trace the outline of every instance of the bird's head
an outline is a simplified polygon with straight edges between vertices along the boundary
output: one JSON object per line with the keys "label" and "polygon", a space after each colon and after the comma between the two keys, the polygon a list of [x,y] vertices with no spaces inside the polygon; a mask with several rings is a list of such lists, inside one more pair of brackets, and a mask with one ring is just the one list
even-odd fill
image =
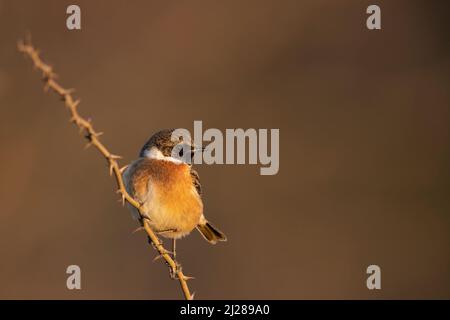
{"label": "bird's head", "polygon": [[151,136],[149,140],[145,143],[140,152],[139,156],[163,160],[168,160],[176,162],[182,162],[191,164],[194,153],[202,151],[203,148],[194,145],[187,130],[181,129],[166,129],[158,132]]}

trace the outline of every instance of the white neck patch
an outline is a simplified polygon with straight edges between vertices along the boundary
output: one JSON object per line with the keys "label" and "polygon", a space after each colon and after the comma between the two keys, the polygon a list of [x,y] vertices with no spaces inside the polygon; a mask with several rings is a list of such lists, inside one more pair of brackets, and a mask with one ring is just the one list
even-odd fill
{"label": "white neck patch", "polygon": [[169,156],[164,156],[162,152],[160,150],[153,146],[150,150],[146,150],[144,153],[144,157],[152,159],[168,161],[178,164],[182,164],[183,162],[179,159]]}

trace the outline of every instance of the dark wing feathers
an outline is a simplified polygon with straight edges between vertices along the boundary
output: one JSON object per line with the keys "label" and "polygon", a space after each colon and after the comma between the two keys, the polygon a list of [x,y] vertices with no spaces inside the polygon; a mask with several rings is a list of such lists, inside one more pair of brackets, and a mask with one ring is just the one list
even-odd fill
{"label": "dark wing feathers", "polygon": [[191,167],[190,169],[190,173],[192,178],[193,183],[197,191],[200,196],[202,195],[202,190],[198,173]]}

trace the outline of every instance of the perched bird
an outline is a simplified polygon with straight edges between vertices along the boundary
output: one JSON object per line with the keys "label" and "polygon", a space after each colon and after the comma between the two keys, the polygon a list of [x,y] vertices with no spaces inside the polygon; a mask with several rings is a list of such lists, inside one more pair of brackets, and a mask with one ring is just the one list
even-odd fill
{"label": "perched bird", "polygon": [[188,234],[196,228],[206,240],[212,244],[226,240],[226,235],[208,222],[203,213],[202,191],[198,173],[192,167],[185,159],[191,159],[185,156],[187,151],[191,157],[196,152],[204,150],[193,145],[191,141],[183,141],[182,137],[173,139],[173,129],[159,131],[150,138],[141,149],[138,159],[131,163],[123,172],[123,177],[127,192],[137,201],[141,204],[142,212],[145,216],[141,217],[137,209],[130,206],[134,218],[139,219],[143,218],[148,219],[151,228],[158,234],[164,237],[173,239],[172,244],[172,253],[175,260],[176,255],[175,248],[176,240]]}

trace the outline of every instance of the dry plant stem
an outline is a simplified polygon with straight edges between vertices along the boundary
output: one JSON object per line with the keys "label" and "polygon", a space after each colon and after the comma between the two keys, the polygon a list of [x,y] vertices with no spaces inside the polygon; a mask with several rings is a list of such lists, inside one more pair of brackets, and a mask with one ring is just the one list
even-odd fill
{"label": "dry plant stem", "polygon": [[[139,210],[142,218],[144,216],[141,211],[140,204],[131,197],[127,192],[123,181],[120,167],[117,161],[120,157],[111,153],[100,141],[99,136],[103,133],[95,131],[91,121],[79,115],[77,107],[80,101],[73,98],[71,94],[73,90],[63,88],[56,80],[56,75],[53,71],[52,67],[41,60],[38,50],[34,48],[32,44],[27,42],[18,41],[18,50],[30,58],[33,63],[35,68],[42,72],[46,90],[50,89],[60,96],[71,113],[71,120],[81,131],[85,133],[85,137],[88,141],[87,146],[93,146],[104,156],[109,165],[110,175],[114,175],[118,188],[117,192],[121,194],[123,205],[126,201]],[[185,298],[190,301],[194,296],[190,292],[187,282],[191,278],[184,275],[180,266],[174,261],[151,228],[147,219],[141,218],[140,222],[148,235],[151,241],[161,257],[166,261],[174,275],[176,274]]]}

